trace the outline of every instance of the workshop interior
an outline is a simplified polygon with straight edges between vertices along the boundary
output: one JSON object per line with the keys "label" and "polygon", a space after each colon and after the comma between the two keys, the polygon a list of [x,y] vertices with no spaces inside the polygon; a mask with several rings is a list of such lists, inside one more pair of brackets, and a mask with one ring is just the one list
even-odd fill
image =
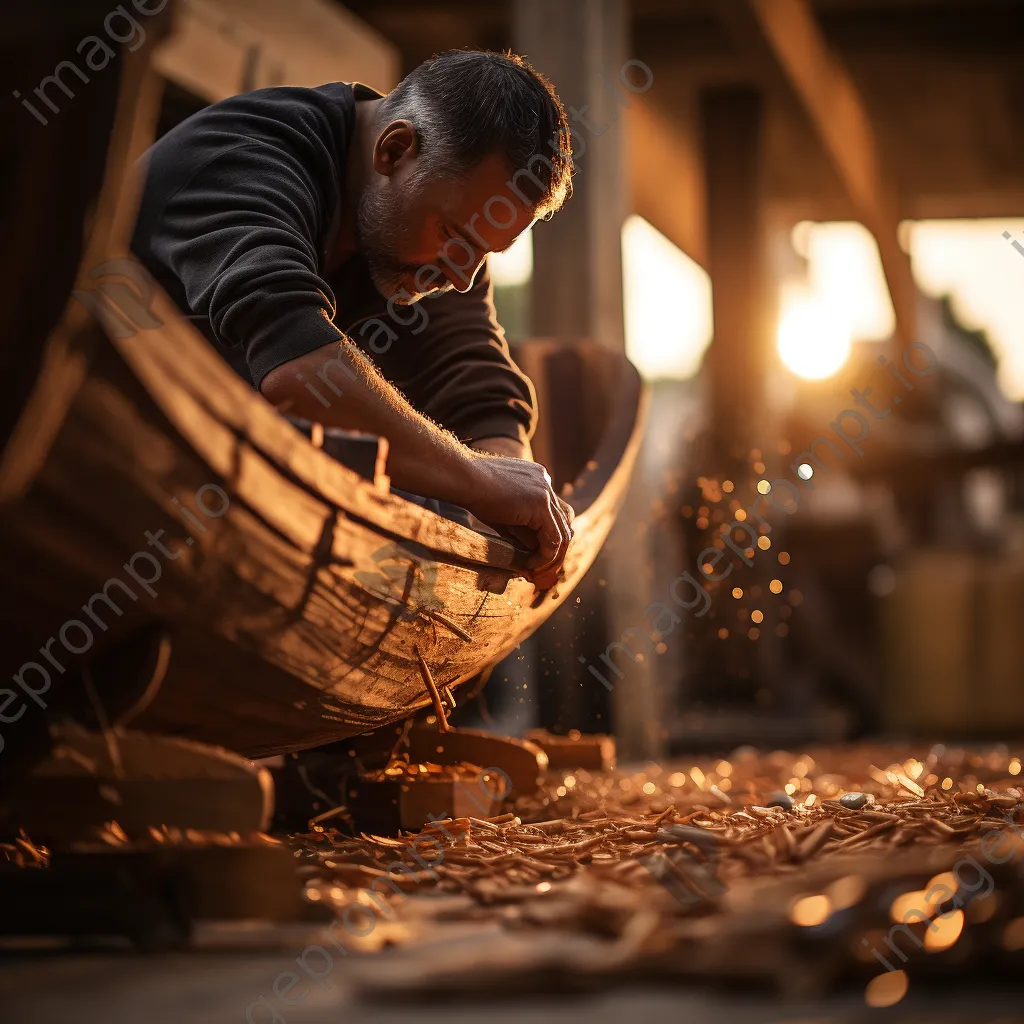
{"label": "workshop interior", "polygon": [[879,1020],[989,1024],[1019,1020],[1024,950],[1024,14],[1018,0],[189,0],[84,0],[4,10],[0,427],[0,1012],[4,1020],[177,1024],[444,1021],[619,1022],[643,1013],[770,1024]]}

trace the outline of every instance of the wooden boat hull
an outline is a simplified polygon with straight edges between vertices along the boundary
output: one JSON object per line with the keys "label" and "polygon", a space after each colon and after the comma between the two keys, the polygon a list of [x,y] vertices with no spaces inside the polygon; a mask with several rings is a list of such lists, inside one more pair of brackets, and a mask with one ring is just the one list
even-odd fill
{"label": "wooden boat hull", "polygon": [[[162,683],[132,715],[132,727],[217,743],[253,756],[306,748],[377,728],[430,703],[415,651],[420,650],[439,685],[458,686],[507,654],[547,618],[591,565],[613,522],[636,457],[644,409],[640,382],[623,357],[587,345],[571,349],[603,428],[592,458],[575,484],[576,534],[566,561],[564,583],[541,595],[520,573],[514,548],[385,493],[316,449],[233,373],[157,290],[150,308],[160,325],[125,338],[109,337],[94,322],[82,323],[63,359],[48,359],[24,415],[28,422],[53,416],[54,404],[64,402],[57,430],[19,433],[20,449],[7,452],[8,481],[25,475],[17,467],[35,467],[22,495],[8,494],[1,510],[4,586],[19,599],[5,625],[5,648],[45,671],[54,684],[79,661],[70,651],[98,654],[144,626],[162,622],[171,636],[171,654]],[[35,688],[43,677],[33,668],[25,675]]]}

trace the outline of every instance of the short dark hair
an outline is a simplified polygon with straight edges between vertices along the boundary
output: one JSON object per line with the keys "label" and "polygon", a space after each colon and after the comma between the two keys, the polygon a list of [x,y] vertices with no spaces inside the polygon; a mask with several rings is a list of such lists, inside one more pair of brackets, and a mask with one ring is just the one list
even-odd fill
{"label": "short dark hair", "polygon": [[517,54],[454,49],[434,56],[412,70],[382,102],[377,119],[378,125],[397,119],[409,120],[417,128],[423,153],[450,173],[465,174],[491,153],[502,152],[512,174],[525,167],[535,187],[529,199],[542,217],[556,212],[571,192],[572,159],[570,130],[565,112],[552,84]]}

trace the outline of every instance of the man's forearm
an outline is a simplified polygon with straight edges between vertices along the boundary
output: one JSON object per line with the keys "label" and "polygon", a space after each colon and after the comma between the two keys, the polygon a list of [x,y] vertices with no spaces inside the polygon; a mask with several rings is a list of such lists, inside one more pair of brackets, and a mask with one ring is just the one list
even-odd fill
{"label": "man's forearm", "polygon": [[[525,530],[536,545],[526,565],[536,586],[543,590],[555,585],[572,536],[572,509],[554,494],[547,471],[521,456],[510,457],[500,452],[474,451],[419,413],[377,371],[373,364],[349,343],[324,347],[276,368],[262,380],[261,393],[282,412],[315,420],[326,426],[364,430],[389,439],[388,474],[400,488],[460,505],[491,525],[504,525],[518,534]],[[523,447],[510,439],[483,438],[477,444],[501,441]]]}
{"label": "man's forearm", "polygon": [[532,449],[529,442],[521,442],[505,436],[498,436],[475,439],[470,442],[470,447],[478,451],[486,452],[490,454],[533,461]]}
{"label": "man's forearm", "polygon": [[261,393],[283,413],[318,421],[325,426],[364,431],[386,437],[389,443],[388,474],[396,485],[408,491],[458,503],[465,494],[474,456],[456,438],[417,412],[356,347],[344,343],[317,350],[275,368],[262,382]]}

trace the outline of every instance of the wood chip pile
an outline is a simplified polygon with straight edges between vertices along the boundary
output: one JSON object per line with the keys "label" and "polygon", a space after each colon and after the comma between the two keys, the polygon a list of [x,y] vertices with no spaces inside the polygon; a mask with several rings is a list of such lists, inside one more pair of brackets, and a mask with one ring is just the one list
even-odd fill
{"label": "wood chip pile", "polygon": [[[377,934],[378,943],[405,946],[398,955],[370,960],[360,982],[364,990],[395,996],[493,986],[592,987],[635,977],[743,980],[804,992],[858,978],[872,1007],[899,1001],[913,976],[990,966],[1018,974],[1024,965],[1024,847],[1017,833],[1024,825],[1024,786],[1020,759],[1004,748],[978,753],[938,746],[916,757],[891,748],[861,746],[796,754],[738,749],[727,759],[602,772],[581,770],[552,774],[539,794],[519,798],[512,813],[491,819],[469,817],[440,821],[418,835],[349,837],[329,827],[293,838],[307,883],[307,898],[342,908],[354,901],[377,908],[393,925]],[[456,956],[440,936],[451,929],[474,936]]]}

